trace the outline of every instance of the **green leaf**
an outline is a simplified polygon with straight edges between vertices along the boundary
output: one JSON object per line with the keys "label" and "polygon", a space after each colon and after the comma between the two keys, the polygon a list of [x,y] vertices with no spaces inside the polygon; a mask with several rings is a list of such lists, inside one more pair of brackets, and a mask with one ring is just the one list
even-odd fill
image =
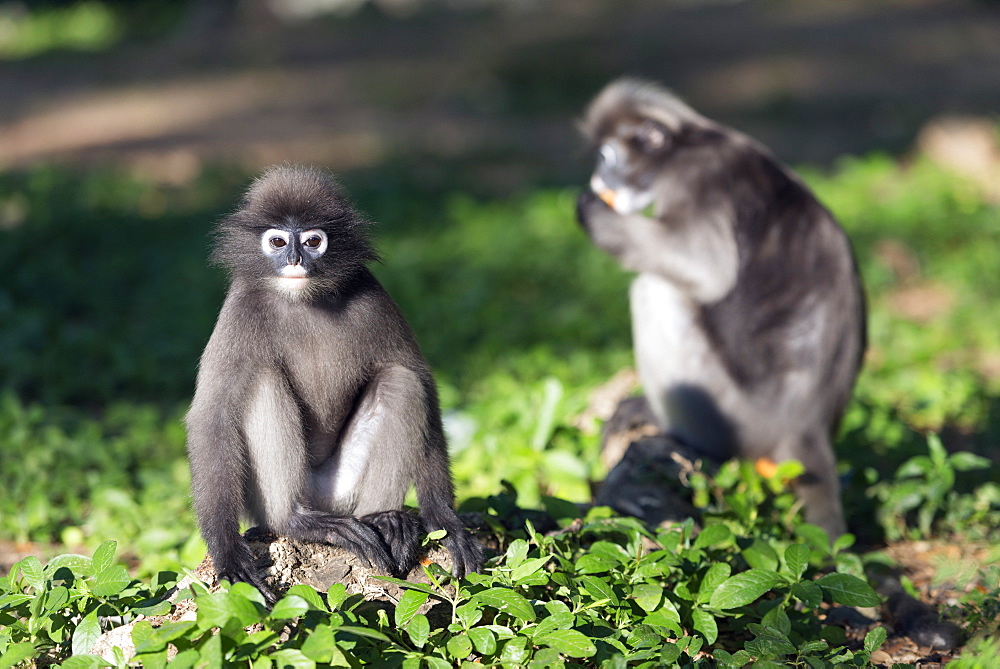
{"label": "green leaf", "polygon": [[59,569],[66,568],[70,570],[73,574],[81,576],[86,576],[93,573],[92,564],[92,559],[86,556],[75,554],[63,554],[53,558],[45,565],[45,573],[51,577]]}
{"label": "green leaf", "polygon": [[598,601],[606,599],[610,600],[612,604],[617,606],[619,603],[619,599],[610,585],[606,581],[590,576],[580,576],[579,581],[583,586],[586,591],[593,599]]}
{"label": "green leaf", "polygon": [[98,619],[96,610],[85,616],[78,624],[72,635],[72,651],[73,655],[89,653],[102,633]]}
{"label": "green leaf", "polygon": [[526,560],[511,571],[511,579],[516,583],[518,583],[540,570],[552,558],[548,556]]}
{"label": "green leaf", "polygon": [[703,603],[709,601],[711,596],[718,587],[721,584],[727,580],[731,573],[731,568],[728,563],[718,562],[711,565],[703,577],[697,593],[697,603]]}
{"label": "green leaf", "polygon": [[662,645],[660,657],[661,666],[670,666],[675,664],[683,651],[677,644],[671,642],[667,642]]}
{"label": "green leaf", "polygon": [[822,590],[819,585],[812,581],[805,581],[793,584],[790,589],[792,596],[794,597],[810,608],[816,608],[822,604],[823,596]]}
{"label": "green leaf", "polygon": [[391,642],[388,636],[375,630],[363,627],[348,625],[343,625],[336,629],[336,633],[344,632],[353,634],[357,636],[363,637],[385,642]]}
{"label": "green leaf", "polygon": [[60,667],[71,669],[85,669],[101,667],[112,667],[114,665],[106,661],[100,656],[91,654],[75,654],[61,663]]}
{"label": "green leaf", "polygon": [[343,666],[342,662],[346,661],[341,651],[336,645],[333,628],[329,625],[324,623],[309,632],[302,644],[300,649],[305,656],[316,663],[333,664],[337,661],[342,661],[338,666]]}
{"label": "green leaf", "polygon": [[784,609],[780,606],[776,606],[765,614],[761,620],[761,624],[779,631],[786,635],[790,633],[791,629],[791,623]]}
{"label": "green leaf", "polygon": [[711,596],[709,603],[712,608],[723,609],[731,609],[750,604],[784,580],[775,572],[759,569],[752,569],[731,577],[721,584]]}
{"label": "green leaf", "polygon": [[796,653],[796,648],[783,633],[778,630],[758,624],[750,623],[747,628],[756,636],[754,640],[746,643],[746,649],[752,654],[765,658],[772,658]]}
{"label": "green leaf", "polygon": [[787,547],[784,554],[785,562],[785,567],[789,576],[796,580],[801,578],[807,567],[811,551],[805,544],[792,544]]}
{"label": "green leaf", "polygon": [[847,606],[878,606],[883,601],[867,583],[852,575],[839,573],[830,573],[815,581],[834,602]]}
{"label": "green leaf", "polygon": [[508,547],[506,554],[506,565],[512,569],[520,565],[526,559],[529,549],[529,543],[523,539],[515,539]]}
{"label": "green leaf", "polygon": [[847,533],[840,536],[834,541],[832,549],[833,553],[838,553],[849,548],[854,545],[855,541],[854,535]]}
{"label": "green leaf", "polygon": [[518,636],[513,638],[503,645],[500,658],[500,663],[502,666],[521,665],[528,658],[529,652],[526,648],[528,643],[528,638]]}
{"label": "green leaf", "polygon": [[692,610],[692,616],[693,628],[700,633],[708,644],[714,644],[718,637],[718,628],[715,616],[702,609],[696,608]]}
{"label": "green leaf", "polygon": [[69,600],[69,590],[62,586],[56,586],[49,591],[45,596],[44,608],[48,612],[57,611],[65,606]]}
{"label": "green leaf", "polygon": [[346,586],[342,583],[334,583],[327,589],[327,603],[330,611],[336,611],[346,601],[348,594],[346,590]]}
{"label": "green leaf", "polygon": [[580,574],[594,574],[603,573],[612,570],[618,566],[618,562],[602,555],[588,553],[581,556],[576,562],[575,567],[575,571]]}
{"label": "green leaf", "polygon": [[478,602],[470,601],[455,608],[455,616],[465,629],[473,628],[483,617],[483,610]]}
{"label": "green leaf", "polygon": [[426,616],[422,614],[415,614],[407,624],[405,628],[412,642],[419,648],[423,648],[429,636],[430,630],[429,622]]}
{"label": "green leaf", "polygon": [[886,640],[887,636],[887,632],[885,628],[880,626],[874,628],[867,633],[864,639],[864,648],[867,653],[872,653],[879,649]]}
{"label": "green leaf", "polygon": [[664,598],[664,592],[662,587],[654,584],[648,584],[642,583],[633,587],[632,593],[632,597],[643,611],[651,612],[659,608],[661,602]]}
{"label": "green leaf", "polygon": [[314,669],[316,664],[314,661],[309,658],[300,650],[292,648],[286,648],[271,653],[270,657],[276,662],[278,667],[291,667],[294,669]]}
{"label": "green leaf", "polygon": [[465,659],[472,653],[473,645],[470,637],[464,634],[460,634],[452,637],[447,643],[446,647],[449,654],[453,657],[459,660]]}
{"label": "green leaf", "polygon": [[680,615],[673,603],[665,598],[660,608],[646,616],[643,620],[645,625],[651,625],[660,627],[664,627],[677,634],[681,634]]}
{"label": "green leaf", "polygon": [[[133,581],[124,566],[120,565],[113,565],[97,572],[93,579],[93,583],[91,587],[91,592],[98,597],[110,597],[119,594]],[[105,542],[102,546],[108,543],[116,543],[114,542]]]}
{"label": "green leaf", "polygon": [[743,557],[752,568],[761,570],[772,571],[777,570],[779,562],[777,552],[768,544],[759,538],[754,540],[753,543],[742,551]]}
{"label": "green leaf", "polygon": [[35,648],[34,644],[26,642],[11,644],[0,656],[0,669],[8,669],[35,655]]}
{"label": "green leaf", "polygon": [[476,594],[473,598],[485,605],[524,621],[533,622],[536,616],[531,604],[521,594],[505,588],[495,587]]}
{"label": "green leaf", "polygon": [[193,621],[187,621],[175,623],[167,623],[154,629],[139,625],[147,621],[140,621],[133,630],[133,641],[136,646],[137,653],[155,652],[165,648],[166,644],[184,636],[198,625]]}
{"label": "green leaf", "polygon": [[300,597],[307,602],[311,609],[326,612],[329,610],[318,592],[312,587],[306,584],[295,584],[284,595],[294,595]]}
{"label": "green leaf", "polygon": [[820,555],[830,555],[830,538],[826,531],[815,525],[807,523],[803,523],[795,528],[794,534],[803,540],[812,549],[819,552]]}
{"label": "green leaf", "polygon": [[270,614],[270,618],[274,620],[280,620],[296,618],[301,616],[310,610],[309,604],[306,600],[299,596],[294,594],[290,595],[286,594],[283,598],[276,603]]}
{"label": "green leaf", "polygon": [[478,653],[486,658],[496,653],[497,647],[496,637],[491,630],[481,627],[469,629],[468,635]]}
{"label": "green leaf", "polygon": [[949,458],[949,462],[953,468],[959,471],[969,471],[989,468],[990,464],[990,460],[972,453],[963,451],[952,454]]}
{"label": "green leaf", "polygon": [[720,524],[714,524],[706,527],[699,533],[693,545],[694,548],[705,548],[719,545],[730,542],[734,536],[731,531],[727,526]]}
{"label": "green leaf", "polygon": [[397,627],[403,627],[417,612],[422,605],[428,600],[429,596],[427,593],[414,590],[408,590],[404,592],[396,606],[394,614],[394,622]]}
{"label": "green leaf", "polygon": [[564,629],[554,631],[543,635],[534,637],[533,643],[550,647],[565,655],[572,657],[590,657],[596,653],[596,647],[588,637],[579,631],[571,629]]}
{"label": "green leaf", "polygon": [[223,627],[232,619],[236,620],[242,628],[251,625],[263,619],[264,613],[253,603],[245,597],[231,592],[218,592],[198,597],[196,601],[197,605],[197,617],[198,625],[203,629],[208,629],[212,627]]}
{"label": "green leaf", "polygon": [[558,629],[568,629],[574,626],[576,618],[572,613],[567,611],[553,614],[543,617],[541,621],[536,627],[524,632],[533,637],[547,634]]}
{"label": "green leaf", "polygon": [[34,589],[38,595],[44,588],[45,582],[42,565],[37,557],[33,556],[28,556],[17,563],[20,568],[20,571],[27,585]]}
{"label": "green leaf", "polygon": [[99,574],[110,567],[115,564],[117,542],[113,540],[109,540],[102,543],[95,551],[92,560],[92,569],[94,574]]}

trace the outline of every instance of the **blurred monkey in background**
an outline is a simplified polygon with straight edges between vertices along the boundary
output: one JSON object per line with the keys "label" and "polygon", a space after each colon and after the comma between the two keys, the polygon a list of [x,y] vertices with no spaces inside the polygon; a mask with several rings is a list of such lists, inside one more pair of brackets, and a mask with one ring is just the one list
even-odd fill
{"label": "blurred monkey in background", "polygon": [[856,264],[846,234],[808,188],[764,147],[744,135],[704,118],[662,87],[646,82],[626,79],[611,83],[591,102],[581,125],[598,158],[589,186],[578,199],[577,218],[593,242],[619,260],[625,269],[639,273],[630,289],[635,359],[648,408],[658,428],[691,448],[717,458],[740,457],[778,462],[795,458],[806,468],[794,485],[807,519],[835,537],[846,531],[831,440],[852,393],[866,344],[865,303]]}

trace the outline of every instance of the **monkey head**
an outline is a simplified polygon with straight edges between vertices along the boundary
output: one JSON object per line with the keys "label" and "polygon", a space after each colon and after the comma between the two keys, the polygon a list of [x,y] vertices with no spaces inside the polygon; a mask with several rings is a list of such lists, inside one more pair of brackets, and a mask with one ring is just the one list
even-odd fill
{"label": "monkey head", "polygon": [[590,187],[601,199],[619,214],[625,215],[641,211],[655,202],[657,180],[691,131],[707,121],[666,90],[654,84],[630,79],[622,79],[609,84],[590,105],[580,127],[597,152],[597,163],[590,180]]}
{"label": "monkey head", "polygon": [[266,286],[294,299],[305,298],[334,292],[361,273],[368,262],[378,259],[366,232],[367,223],[342,196],[335,182],[318,170],[300,167],[283,166],[269,169],[253,183],[244,197],[240,209],[219,223],[213,259],[227,267],[234,276],[264,282]]}

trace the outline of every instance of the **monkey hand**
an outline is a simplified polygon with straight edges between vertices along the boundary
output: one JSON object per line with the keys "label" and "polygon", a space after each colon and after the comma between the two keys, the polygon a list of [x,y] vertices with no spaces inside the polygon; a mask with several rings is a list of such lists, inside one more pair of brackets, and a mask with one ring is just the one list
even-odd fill
{"label": "monkey hand", "polygon": [[481,571],[484,561],[482,547],[467,530],[461,528],[456,531],[449,531],[443,542],[452,557],[453,566],[452,573],[457,578],[461,578],[471,573]]}
{"label": "monkey hand", "polygon": [[266,584],[257,567],[248,546],[242,541],[235,553],[226,557],[213,557],[217,577],[217,581],[227,580],[231,583],[242,582],[248,583],[261,592],[268,606],[272,606],[277,601],[276,597]]}
{"label": "monkey hand", "polygon": [[599,217],[603,217],[614,213],[614,210],[596,193],[590,188],[586,188],[580,194],[577,199],[576,210],[577,221],[584,229],[588,234],[591,234],[595,219]]}

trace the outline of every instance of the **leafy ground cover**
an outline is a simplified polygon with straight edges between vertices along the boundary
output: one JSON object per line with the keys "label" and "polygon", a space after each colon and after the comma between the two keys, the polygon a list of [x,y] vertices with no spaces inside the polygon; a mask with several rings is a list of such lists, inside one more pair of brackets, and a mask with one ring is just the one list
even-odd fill
{"label": "leafy ground cover", "polygon": [[[871,302],[871,351],[838,443],[848,515],[856,538],[828,550],[814,528],[801,524],[789,494],[737,462],[692,483],[706,529],[697,535],[691,526],[652,531],[598,509],[574,523],[557,499],[584,503],[601,477],[596,426],[580,419],[593,390],[630,361],[626,274],[588,243],[572,221],[573,190],[544,188],[501,199],[428,189],[407,180],[408,168],[347,175],[346,185],[364,211],[380,222],[379,245],[386,260],[376,271],[410,319],[441,383],[459,493],[466,507],[502,514],[511,504],[560,510],[566,531],[551,537],[527,531],[504,534],[492,572],[449,588],[414,589],[390,611],[379,610],[341,592],[294,591],[269,613],[244,585],[216,594],[196,590],[197,621],[135,632],[145,663],[162,663],[168,641],[182,652],[176,660],[293,665],[391,660],[407,666],[450,666],[479,659],[483,664],[654,666],[665,663],[866,664],[879,649],[882,633],[852,640],[825,620],[832,606],[873,606],[879,601],[864,580],[866,569],[906,559],[905,542],[959,544],[973,560],[942,559],[937,568],[903,583],[925,598],[931,595],[971,637],[961,660],[972,666],[1000,653],[993,636],[1000,607],[998,440],[1000,436],[1000,337],[994,316],[1000,299],[1000,234],[997,210],[974,185],[920,158],[904,164],[876,154],[804,176],[846,226],[856,246]],[[163,609],[162,595],[183,569],[193,567],[205,552],[188,511],[188,479],[180,420],[193,385],[195,367],[224,292],[223,276],[205,265],[210,221],[231,207],[247,176],[234,170],[210,169],[184,189],[159,185],[117,170],[40,169],[0,176],[0,266],[8,270],[0,289],[0,537],[5,555],[31,549],[44,557],[7,561],[0,585],[0,664],[43,655],[62,662],[103,628]],[[444,618],[412,613],[424,597],[441,602]],[[91,666],[97,661],[80,655],[67,663]],[[92,556],[48,559],[59,552]]]}

